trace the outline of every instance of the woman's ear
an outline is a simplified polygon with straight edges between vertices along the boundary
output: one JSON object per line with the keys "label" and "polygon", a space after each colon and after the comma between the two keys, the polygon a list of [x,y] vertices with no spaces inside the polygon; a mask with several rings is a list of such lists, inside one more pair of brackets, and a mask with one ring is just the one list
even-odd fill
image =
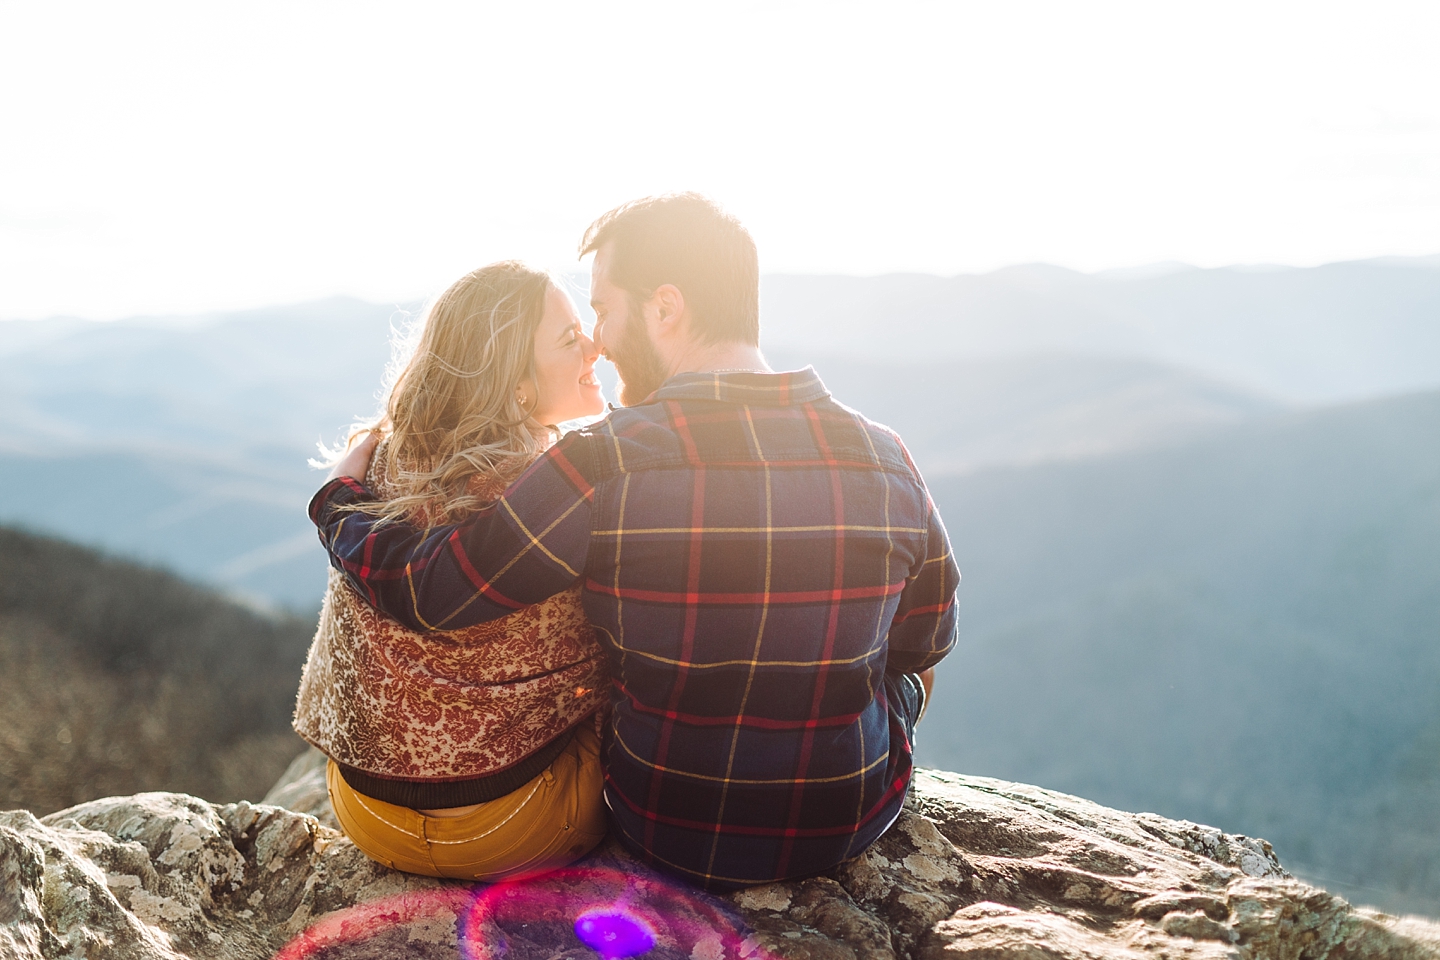
{"label": "woman's ear", "polygon": [[524,410],[528,413],[533,412],[539,404],[538,388],[532,377],[527,376],[520,380],[515,389],[516,399]]}

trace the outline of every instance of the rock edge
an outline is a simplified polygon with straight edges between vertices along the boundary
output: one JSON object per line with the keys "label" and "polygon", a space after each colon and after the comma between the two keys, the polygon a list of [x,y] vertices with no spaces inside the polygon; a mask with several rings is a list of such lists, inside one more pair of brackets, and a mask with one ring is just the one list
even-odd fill
{"label": "rock edge", "polygon": [[[923,769],[898,822],[877,844],[826,876],[753,888],[718,900],[688,893],[729,914],[744,940],[673,944],[655,953],[702,960],[784,958],[788,960],[1124,960],[1143,957],[1289,960],[1440,959],[1440,925],[1417,918],[1398,918],[1361,908],[1288,875],[1267,842],[1150,814],[1131,814],[1037,787]],[[0,812],[0,955],[20,958],[255,959],[271,957],[306,930],[341,929],[357,904],[430,903],[416,915],[387,908],[386,921],[344,942],[312,942],[306,957],[457,958],[460,905],[475,886],[401,874],[368,860],[333,827],[320,760],[310,753],[299,757],[263,803],[211,804],[186,795],[153,793],[94,801],[38,819],[26,811]],[[635,896],[663,910],[661,891],[678,889],[631,859],[612,841],[585,862],[636,880]],[[594,957],[560,927],[510,935],[510,957]]]}

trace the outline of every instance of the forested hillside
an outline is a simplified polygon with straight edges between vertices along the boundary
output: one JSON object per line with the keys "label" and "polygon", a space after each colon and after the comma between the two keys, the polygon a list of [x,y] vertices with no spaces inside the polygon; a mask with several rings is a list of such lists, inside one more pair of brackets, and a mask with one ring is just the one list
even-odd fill
{"label": "forested hillside", "polygon": [[919,752],[923,762],[951,769],[1039,783],[1128,809],[1147,809],[1268,838],[1284,860],[1368,901],[1440,914],[1440,572],[1440,392],[1274,418],[1173,447],[1024,469],[998,470],[932,482],[963,572],[960,647],[941,669],[938,694]]}
{"label": "forested hillside", "polygon": [[216,800],[259,799],[303,745],[288,724],[313,621],[260,614],[171,575],[71,544],[0,526],[0,808],[27,808],[41,814],[102,796],[153,790],[178,790]]}

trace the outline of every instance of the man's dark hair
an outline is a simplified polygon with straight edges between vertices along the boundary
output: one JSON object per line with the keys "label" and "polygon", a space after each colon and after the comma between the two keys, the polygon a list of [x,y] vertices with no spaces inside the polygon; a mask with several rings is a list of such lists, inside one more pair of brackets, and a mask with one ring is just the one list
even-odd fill
{"label": "man's dark hair", "polygon": [[694,191],[638,199],[611,210],[590,225],[581,242],[580,257],[609,246],[608,279],[637,299],[648,299],[660,285],[671,284],[680,290],[695,320],[695,335],[710,343],[741,342],[759,346],[759,290],[758,257],[753,239],[739,221],[712,201]]}

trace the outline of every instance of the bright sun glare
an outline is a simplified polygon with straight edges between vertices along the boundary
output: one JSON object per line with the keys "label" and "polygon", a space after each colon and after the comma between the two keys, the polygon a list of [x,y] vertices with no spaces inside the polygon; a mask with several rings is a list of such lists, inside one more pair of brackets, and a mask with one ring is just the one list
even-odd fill
{"label": "bright sun glare", "polygon": [[387,302],[426,295],[477,263],[512,255],[574,270],[574,245],[588,220],[626,198],[672,189],[702,189],[734,209],[758,237],[764,270],[863,273],[918,271],[953,274],[1036,260],[1091,270],[1173,259],[1204,265],[1262,261],[1307,264],[1373,255],[1440,253],[1440,56],[1440,7],[1432,3],[967,3],[487,4],[57,2],[0,7],[0,318],[70,313],[96,317],[267,304],[344,293]]}

